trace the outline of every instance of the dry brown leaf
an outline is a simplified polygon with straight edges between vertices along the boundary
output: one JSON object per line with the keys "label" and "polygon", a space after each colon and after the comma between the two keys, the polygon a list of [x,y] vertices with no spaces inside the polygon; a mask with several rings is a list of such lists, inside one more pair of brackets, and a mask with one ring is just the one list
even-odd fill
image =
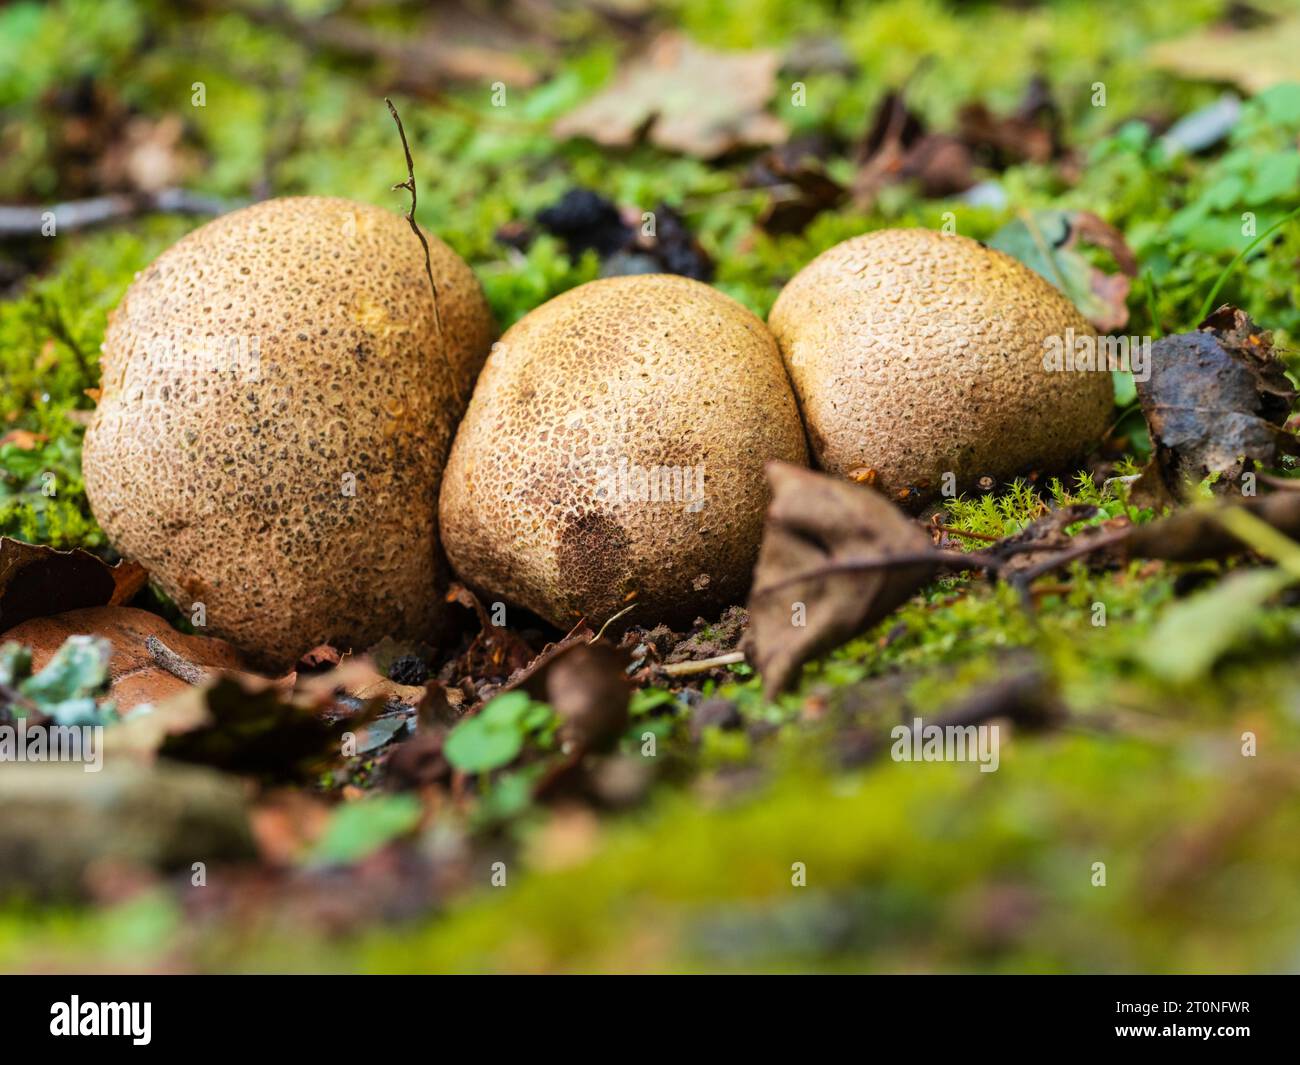
{"label": "dry brown leaf", "polygon": [[1233,83],[1250,93],[1258,93],[1275,85],[1296,80],[1296,54],[1300,49],[1300,15],[1292,15],[1259,27],[1235,30],[1220,26],[1154,45],[1147,51],[1147,60],[1152,66],[1189,78]]}
{"label": "dry brown leaf", "polygon": [[1213,473],[1220,476],[1211,489],[1218,494],[1240,491],[1242,473],[1277,464],[1280,455],[1300,451],[1300,443],[1284,426],[1297,395],[1272,347],[1271,334],[1257,327],[1242,311],[1226,305],[1213,313],[1197,331],[1162,337],[1152,346],[1150,376],[1137,380],[1137,392],[1154,446],[1154,458],[1143,475],[1142,482],[1159,480],[1174,499]]}
{"label": "dry brown leaf", "polygon": [[633,62],[610,86],[554,124],[556,137],[587,137],[606,147],[630,147],[648,124],[650,142],[663,149],[709,159],[740,147],[781,143],[788,133],[782,121],[764,110],[775,94],[781,59],[777,51],[720,52],[698,46],[683,35],[669,32],[656,37],[646,54]]}
{"label": "dry brown leaf", "polygon": [[[766,468],[773,493],[749,602],[748,654],[764,679],[764,689],[769,699],[788,686],[806,661],[866,629],[905,601],[937,571],[933,561],[906,562],[932,553],[929,535],[875,490],[788,464],[770,461]],[[873,570],[853,564],[893,558],[899,561]]]}
{"label": "dry brown leaf", "polygon": [[21,450],[27,451],[34,450],[48,440],[47,436],[24,429],[14,429],[0,437],[0,447],[11,444]]}

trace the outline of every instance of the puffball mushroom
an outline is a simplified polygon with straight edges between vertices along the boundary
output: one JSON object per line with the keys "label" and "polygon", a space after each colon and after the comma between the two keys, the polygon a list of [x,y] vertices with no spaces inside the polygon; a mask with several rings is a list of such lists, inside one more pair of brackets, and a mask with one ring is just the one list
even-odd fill
{"label": "puffball mushroom", "polygon": [[1054,469],[1082,456],[1102,437],[1113,411],[1113,390],[1109,372],[1053,371],[1044,366],[1054,343],[1096,337],[1092,328],[1061,291],[1019,261],[968,238],[921,229],[879,230],[842,242],[815,258],[784,287],[769,316],[798,398],[816,463],[827,471],[871,480],[886,493],[934,493],[944,487],[944,473],[953,473],[957,490],[969,489],[984,475],[998,480],[1033,469]]}
{"label": "puffball mushroom", "polygon": [[443,542],[454,571],[472,588],[524,607],[564,629],[584,616],[596,627],[631,605],[627,623],[682,624],[744,597],[758,550],[768,492],[762,467],[769,458],[806,465],[806,444],[794,399],[774,341],[763,322],[732,299],[699,282],[672,275],[640,275],[592,281],[547,302],[512,326],[489,356],[453,445],[439,503]]}
{"label": "puffball mushroom", "polygon": [[85,440],[83,463],[87,491],[95,515],[119,552],[142,563],[183,612],[206,622],[204,632],[227,638],[268,668],[285,668],[322,641],[359,649],[384,636],[427,639],[439,622],[442,601],[436,504],[443,465],[458,416],[492,339],[493,323],[482,291],[468,265],[435,237],[428,237],[438,300],[439,330],[422,246],[404,218],[378,208],[335,198],[297,197],[266,201],[213,220],[171,247],[136,278],[110,320],[103,347],[101,397]]}

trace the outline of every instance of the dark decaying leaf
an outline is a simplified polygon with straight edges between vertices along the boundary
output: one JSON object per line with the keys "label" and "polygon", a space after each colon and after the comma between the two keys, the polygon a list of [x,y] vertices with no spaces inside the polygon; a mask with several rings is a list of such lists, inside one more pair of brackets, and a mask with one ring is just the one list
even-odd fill
{"label": "dark decaying leaf", "polygon": [[157,756],[275,780],[307,779],[343,758],[345,733],[355,733],[384,710],[384,701],[377,698],[358,705],[352,696],[340,696],[330,674],[308,678],[303,689],[288,691],[282,683],[246,675],[224,674],[203,687],[193,687],[150,710],[133,715],[106,735],[112,750],[144,757]]}
{"label": "dark decaying leaf", "polygon": [[30,619],[88,607],[123,604],[131,599],[145,584],[148,573],[136,563],[123,562],[110,566],[94,555],[80,549],[64,551],[3,537],[0,541],[0,632]]}
{"label": "dark decaying leaf", "polygon": [[964,105],[959,115],[959,138],[975,152],[980,162],[999,170],[1023,162],[1047,163],[1059,156],[1064,150],[1061,115],[1045,78],[1037,75],[1030,80],[1021,104],[1011,114],[995,115],[984,103],[977,102]]}
{"label": "dark decaying leaf", "polygon": [[926,198],[942,198],[965,192],[975,184],[975,171],[978,165],[998,170],[1026,161],[1045,163],[1066,155],[1062,140],[1060,114],[1044,78],[1036,77],[1029,83],[1023,101],[1013,113],[999,116],[979,101],[965,105],[961,110],[956,131],[940,132],[929,129],[921,117],[907,106],[903,88],[885,95],[857,152],[859,170],[853,184],[853,201],[861,209],[870,209],[883,187],[902,181],[915,181]]}
{"label": "dark decaying leaf", "polygon": [[[998,679],[979,686],[956,703],[935,713],[918,714],[909,709],[901,721],[914,731],[913,721],[920,716],[924,727],[935,726],[942,729],[978,726],[1003,718],[1019,729],[1037,731],[1057,725],[1067,719],[1067,711],[1050,677],[1032,655],[1014,652],[1001,665]],[[846,767],[856,766],[884,755],[894,741],[890,720],[886,719],[867,731],[855,730],[842,752],[841,763]]]}
{"label": "dark decaying leaf", "polygon": [[524,666],[511,674],[507,681],[491,694],[495,695],[521,688],[540,699],[545,699],[544,677],[552,662],[571,648],[589,643],[594,639],[595,633],[584,620],[561,640],[548,644]]}
{"label": "dark decaying leaf", "polygon": [[1152,463],[1144,473],[1142,482],[1157,482],[1176,500],[1211,474],[1219,475],[1211,490],[1221,494],[1240,490],[1240,475],[1257,467],[1276,466],[1279,455],[1296,451],[1296,438],[1282,427],[1297,396],[1272,349],[1271,335],[1255,326],[1243,312],[1224,305],[1200,325],[1199,331],[1163,337],[1152,346],[1150,376],[1136,382],[1138,397],[1149,428],[1154,452]]}
{"label": "dark decaying leaf", "polygon": [[603,639],[590,643],[574,645],[553,659],[546,670],[532,679],[532,687],[544,686],[544,698],[552,707],[560,721],[558,734],[562,743],[584,751],[604,751],[610,749],[627,728],[629,718],[628,711],[631,689],[626,673],[631,656],[627,651],[615,647]]}
{"label": "dark decaying leaf", "polygon": [[386,763],[386,779],[389,787],[399,790],[425,787],[446,779],[451,775],[452,767],[443,753],[443,747],[446,737],[446,731],[423,731],[392,749]]}
{"label": "dark decaying leaf", "polygon": [[576,187],[566,191],[559,201],[537,213],[537,222],[548,232],[564,241],[570,256],[576,259],[589,250],[594,250],[603,259],[630,246],[635,234],[633,228],[612,201],[588,188]]}
{"label": "dark decaying leaf", "polygon": [[837,207],[845,198],[847,190],[827,174],[822,159],[831,146],[824,138],[799,137],[766,153],[747,170],[745,181],[749,187],[772,189],[771,197],[756,219],[760,227],[771,234],[801,233],[818,213]]}
{"label": "dark decaying leaf", "polygon": [[473,611],[479,623],[479,631],[457,663],[456,674],[480,680],[498,680],[509,677],[529,664],[535,657],[532,649],[517,633],[505,626],[494,625],[485,609],[474,593],[459,583],[452,583],[446,595],[447,602],[455,602]]}
{"label": "dark decaying leaf", "polygon": [[[802,663],[858,633],[887,615],[928,581],[938,567],[926,557],[931,554],[929,535],[874,490],[783,463],[770,462],[766,468],[773,493],[749,602],[750,625],[747,652],[764,678],[765,691],[770,698],[792,683]],[[898,560],[875,570],[851,565],[868,561],[885,561]]]}
{"label": "dark decaying leaf", "polygon": [[576,259],[587,251],[596,251],[602,262],[602,277],[638,273],[669,273],[704,281],[712,280],[714,263],[690,230],[683,216],[668,204],[659,202],[647,220],[638,208],[620,208],[612,201],[588,188],[576,187],[567,191],[561,199],[538,214],[537,221],[548,232],[563,240],[571,257]]}
{"label": "dark decaying leaf", "polygon": [[954,136],[927,131],[920,117],[907,107],[903,92],[888,93],[882,101],[857,153],[859,169],[852,186],[853,204],[861,210],[869,210],[884,187],[903,181],[916,181],[925,197],[940,198],[964,191],[974,184],[971,154],[967,146]]}

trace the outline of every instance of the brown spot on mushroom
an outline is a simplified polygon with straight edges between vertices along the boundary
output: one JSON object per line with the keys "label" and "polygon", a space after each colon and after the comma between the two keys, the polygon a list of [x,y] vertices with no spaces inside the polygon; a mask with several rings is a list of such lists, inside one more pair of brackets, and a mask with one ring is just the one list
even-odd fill
{"label": "brown spot on mushroom", "polygon": [[742,599],[748,586],[761,535],[768,490],[762,466],[771,458],[805,465],[808,455],[798,411],[774,341],[760,319],[734,301],[700,282],[665,274],[599,280],[571,290],[529,313],[507,332],[489,357],[451,451],[440,504],[443,541],[453,566],[466,584],[529,609],[563,628],[579,612],[599,623],[618,613],[636,593],[628,623],[683,623]]}

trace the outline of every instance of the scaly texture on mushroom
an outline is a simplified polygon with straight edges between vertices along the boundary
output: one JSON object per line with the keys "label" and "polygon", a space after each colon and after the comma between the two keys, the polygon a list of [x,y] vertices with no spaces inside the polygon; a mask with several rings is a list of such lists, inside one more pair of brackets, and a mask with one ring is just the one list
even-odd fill
{"label": "scaly texture on mushroom", "polygon": [[817,257],[786,285],[768,317],[794,384],[816,463],[831,473],[869,475],[887,493],[916,489],[925,494],[940,491],[944,472],[953,472],[958,490],[970,490],[983,475],[999,480],[1027,470],[1057,469],[1086,453],[1102,437],[1112,413],[1113,389],[1109,372],[1045,370],[1045,341],[1096,337],[1092,328],[1062,293],[1022,263],[967,238],[924,229],[880,230],[842,242]]}
{"label": "scaly texture on mushroom", "polygon": [[361,648],[383,636],[428,638],[442,611],[435,500],[454,425],[492,338],[491,316],[473,271],[447,246],[429,237],[443,335],[438,334],[423,249],[403,218],[380,208],[334,198],[305,197],[269,200],[217,219],[185,237],[139,275],[112,316],[102,351],[102,395],[86,437],[83,461],[87,491],[96,517],[120,552],[142,563],[185,614],[203,619],[206,632],[229,639],[267,667],[285,667],[318,642]]}
{"label": "scaly texture on mushroom", "polygon": [[493,347],[453,446],[441,497],[442,538],[453,567],[464,581],[484,593],[526,607],[563,629],[584,615],[596,626],[632,603],[627,624],[685,623],[744,597],[758,548],[768,494],[762,466],[770,459],[807,464],[805,440],[792,393],[774,341],[761,320],[727,296],[699,282],[668,274],[598,280],[569,291],[527,314]]}

